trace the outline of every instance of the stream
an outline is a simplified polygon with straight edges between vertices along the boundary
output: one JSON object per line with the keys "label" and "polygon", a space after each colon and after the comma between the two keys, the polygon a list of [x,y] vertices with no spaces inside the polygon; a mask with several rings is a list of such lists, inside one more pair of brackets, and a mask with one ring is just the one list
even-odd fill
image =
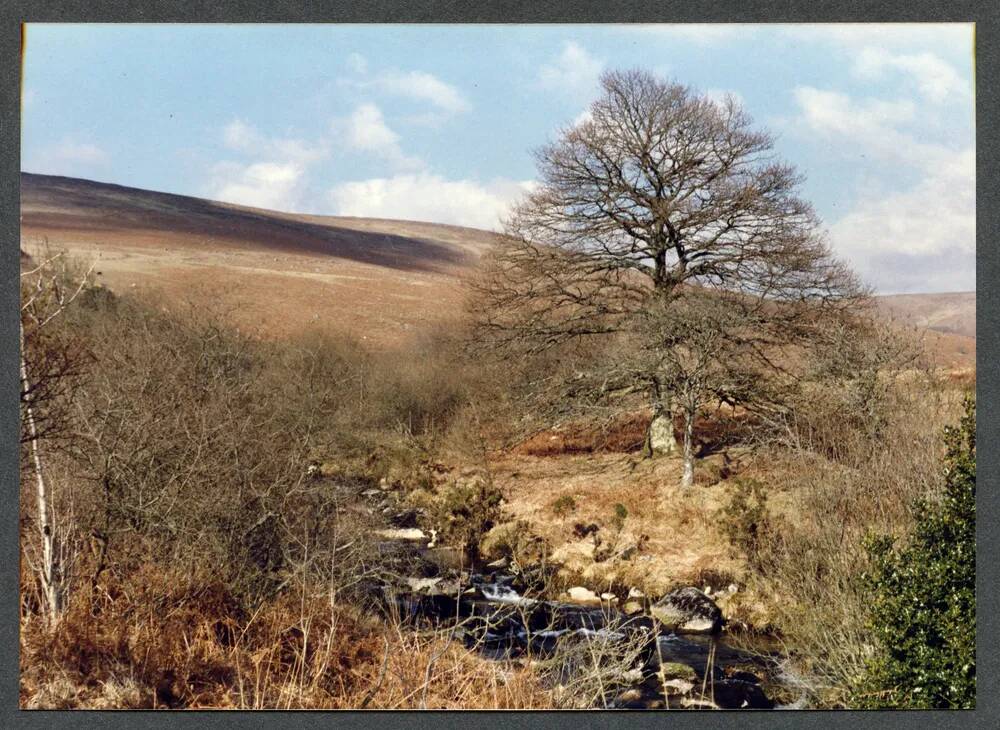
{"label": "stream", "polygon": [[[607,601],[595,606],[546,599],[541,588],[544,582],[500,570],[427,567],[430,550],[411,545],[406,548],[423,564],[422,577],[407,577],[395,585],[381,587],[385,606],[414,629],[429,628],[449,630],[450,638],[490,659],[537,666],[550,689],[575,692],[575,697],[589,698],[587,706],[614,709],[699,708],[766,709],[802,706],[793,687],[783,673],[783,663],[774,641],[764,637],[731,637],[724,630],[715,634],[676,633],[665,628],[645,612],[626,614]],[[399,542],[388,550],[399,554]]]}

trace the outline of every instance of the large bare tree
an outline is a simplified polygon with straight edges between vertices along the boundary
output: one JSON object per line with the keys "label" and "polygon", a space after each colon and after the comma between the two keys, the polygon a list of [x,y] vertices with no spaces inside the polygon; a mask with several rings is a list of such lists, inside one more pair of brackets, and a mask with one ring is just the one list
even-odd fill
{"label": "large bare tree", "polygon": [[[831,255],[812,207],[798,193],[802,176],[774,155],[772,136],[753,128],[751,120],[731,96],[720,102],[642,70],[608,72],[601,78],[602,92],[584,121],[562,130],[557,139],[536,152],[540,184],[515,207],[506,223],[506,233],[475,282],[474,309],[481,341],[504,350],[542,351],[575,340],[612,336],[640,339],[643,356],[612,364],[617,377],[601,376],[601,389],[609,394],[645,390],[654,413],[649,438],[653,452],[673,450],[672,404],[697,377],[680,377],[680,354],[703,369],[725,357],[741,362],[744,375],[754,369],[781,372],[789,358],[786,350],[807,343],[828,318],[858,304],[867,295],[850,270]],[[716,371],[731,398],[746,398],[748,389]],[[680,308],[678,301],[698,295],[698,306]],[[706,307],[705,293],[718,294],[716,306]],[[712,335],[710,324],[728,326]]]}

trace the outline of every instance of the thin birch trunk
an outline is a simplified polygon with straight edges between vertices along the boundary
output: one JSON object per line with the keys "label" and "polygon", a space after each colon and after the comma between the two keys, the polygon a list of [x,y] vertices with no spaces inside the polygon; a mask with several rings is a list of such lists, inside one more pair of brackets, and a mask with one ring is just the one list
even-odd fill
{"label": "thin birch trunk", "polygon": [[25,342],[23,325],[20,330],[20,344],[21,348],[20,367],[21,386],[25,396],[25,418],[29,430],[31,454],[36,478],[36,490],[38,517],[42,546],[42,565],[40,571],[50,624],[57,622],[61,609],[61,593],[55,564],[54,533],[50,518],[48,491],[44,476],[37,428],[31,401],[30,386],[25,355]]}
{"label": "thin birch trunk", "polygon": [[693,485],[694,479],[693,427],[694,423],[695,413],[694,409],[687,408],[685,412],[685,419],[683,439],[683,466],[682,487],[689,487]]}

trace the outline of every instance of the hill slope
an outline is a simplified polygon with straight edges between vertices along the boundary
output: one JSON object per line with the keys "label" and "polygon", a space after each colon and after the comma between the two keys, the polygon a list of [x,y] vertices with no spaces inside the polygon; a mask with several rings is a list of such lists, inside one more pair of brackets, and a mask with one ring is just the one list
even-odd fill
{"label": "hill slope", "polygon": [[199,304],[210,300],[231,313],[236,322],[271,336],[294,333],[321,322],[382,345],[403,340],[416,325],[448,317],[462,305],[458,280],[493,242],[494,234],[479,230],[427,223],[288,214],[77,179],[21,173],[21,218],[22,248],[32,254],[45,242],[95,264],[98,279],[113,289],[139,288],[161,290],[168,304],[191,298]]}
{"label": "hill slope", "polygon": [[975,292],[960,292],[958,293],[888,295],[879,298],[880,304],[895,316],[922,327],[939,332],[956,334],[976,338],[976,299]]}
{"label": "hill slope", "polygon": [[[165,306],[175,306],[188,299],[200,307],[210,303],[228,313],[236,323],[267,336],[291,335],[314,326],[345,331],[376,345],[396,345],[424,326],[456,315],[462,306],[461,279],[495,241],[494,233],[442,224],[282,213],[71,178],[21,173],[21,218],[22,248],[33,254],[43,241],[96,264],[97,278],[113,289],[155,289],[163,293]],[[975,366],[975,293],[971,293],[896,295],[878,298],[884,309],[898,319],[929,330],[926,341],[940,362],[957,368]]]}

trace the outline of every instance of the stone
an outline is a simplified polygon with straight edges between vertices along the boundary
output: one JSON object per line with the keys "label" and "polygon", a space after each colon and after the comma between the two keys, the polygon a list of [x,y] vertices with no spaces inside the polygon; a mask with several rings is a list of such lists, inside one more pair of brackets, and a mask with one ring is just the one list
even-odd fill
{"label": "stone", "polygon": [[640,682],[644,679],[644,672],[640,669],[631,669],[622,673],[621,677],[621,681],[631,684],[636,684]]}
{"label": "stone", "polygon": [[668,455],[677,451],[672,418],[669,414],[659,414],[652,419],[647,436],[647,453],[651,456]]}
{"label": "stone", "polygon": [[590,604],[600,604],[601,600],[597,594],[587,588],[580,586],[575,586],[568,589],[567,594],[570,600],[577,603]]}
{"label": "stone", "polygon": [[417,541],[424,541],[429,538],[423,531],[417,528],[404,528],[402,529],[391,529],[381,530],[376,533],[381,537],[392,540]]}
{"label": "stone", "polygon": [[706,594],[694,587],[685,587],[670,592],[650,607],[650,614],[665,626],[678,632],[695,633],[714,633],[721,629],[723,622],[722,614],[717,604]]}
{"label": "stone", "polygon": [[694,688],[695,683],[691,681],[682,679],[669,679],[663,681],[663,687],[671,693],[676,694],[687,694]]}
{"label": "stone", "polygon": [[664,679],[684,680],[690,682],[695,682],[698,678],[697,672],[690,666],[677,662],[663,662],[660,666],[660,673]]}
{"label": "stone", "polygon": [[626,615],[630,615],[639,614],[643,612],[643,606],[640,602],[634,601],[627,601],[623,606],[622,610]]}
{"label": "stone", "polygon": [[642,698],[642,694],[640,690],[633,688],[623,691],[618,697],[618,701],[623,703],[630,702],[637,702]]}
{"label": "stone", "polygon": [[442,578],[422,578],[408,577],[404,579],[411,590],[415,592],[428,591],[436,586],[441,582]]}
{"label": "stone", "polygon": [[738,709],[742,708],[757,709],[773,709],[775,703],[765,695],[759,684],[738,679],[729,679],[714,682],[712,686],[712,693],[715,704],[724,709]]}

